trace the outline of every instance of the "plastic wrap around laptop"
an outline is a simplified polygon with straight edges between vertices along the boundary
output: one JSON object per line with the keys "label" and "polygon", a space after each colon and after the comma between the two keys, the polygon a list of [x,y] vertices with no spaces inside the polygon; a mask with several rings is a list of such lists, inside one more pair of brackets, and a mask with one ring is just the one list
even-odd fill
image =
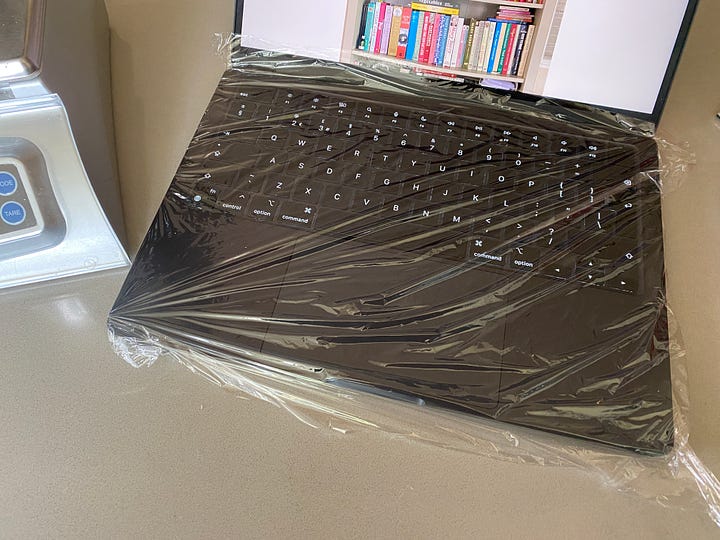
{"label": "plastic wrap around laptop", "polygon": [[519,102],[462,84],[422,80],[410,75],[263,52],[237,50],[201,121],[110,314],[109,328],[116,350],[132,365],[147,365],[165,353],[220,383],[277,404],[311,425],[327,425],[344,432],[365,426],[444,446],[524,461],[580,466],[598,472],[611,484],[656,497],[656,478],[664,479],[668,493],[675,493],[678,481],[705,500],[717,520],[717,482],[689,450],[683,412],[686,400],[681,372],[675,364],[682,351],[670,338],[665,291],[661,199],[663,183],[679,181],[678,160],[658,157],[658,141],[626,120],[607,113],[546,102]]}

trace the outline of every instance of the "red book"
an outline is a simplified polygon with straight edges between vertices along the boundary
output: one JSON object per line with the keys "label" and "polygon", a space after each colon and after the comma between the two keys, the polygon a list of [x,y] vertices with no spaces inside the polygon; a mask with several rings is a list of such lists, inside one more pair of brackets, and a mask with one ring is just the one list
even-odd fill
{"label": "red book", "polygon": [[437,27],[437,20],[440,13],[429,13],[426,17],[428,20],[428,34],[423,45],[423,59],[419,61],[425,64],[429,63],[435,53],[435,47],[437,44],[437,37],[435,34]]}
{"label": "red book", "polygon": [[382,37],[385,20],[385,16],[386,8],[388,4],[384,2],[378,5],[379,12],[379,16],[377,25],[375,46],[374,49],[374,54],[380,54],[381,51]]}
{"label": "red book", "polygon": [[418,62],[423,63],[427,63],[427,59],[429,55],[429,49],[428,34],[432,13],[426,12],[423,15],[420,52],[419,53]]}
{"label": "red book", "polygon": [[516,44],[517,32],[519,25],[517,24],[512,24],[511,26],[510,33],[507,44],[506,54],[505,55],[501,72],[502,75],[507,75],[510,68],[510,64],[511,60],[514,56],[513,52],[515,49]]}
{"label": "red book", "polygon": [[403,9],[400,28],[400,35],[396,57],[398,58],[405,59],[407,51],[407,47],[412,11],[411,7],[404,7]]}

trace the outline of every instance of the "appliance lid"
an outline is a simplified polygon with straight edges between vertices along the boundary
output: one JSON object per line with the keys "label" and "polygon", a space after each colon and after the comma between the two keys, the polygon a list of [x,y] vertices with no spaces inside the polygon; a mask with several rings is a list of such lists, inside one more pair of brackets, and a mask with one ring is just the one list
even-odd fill
{"label": "appliance lid", "polygon": [[40,69],[44,21],[45,0],[0,0],[0,84],[28,78],[36,74]]}

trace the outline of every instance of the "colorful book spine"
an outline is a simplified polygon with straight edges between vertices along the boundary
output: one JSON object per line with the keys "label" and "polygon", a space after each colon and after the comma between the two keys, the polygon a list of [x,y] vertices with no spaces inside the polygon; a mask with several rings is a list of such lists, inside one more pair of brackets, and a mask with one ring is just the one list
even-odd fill
{"label": "colorful book spine", "polygon": [[523,52],[519,66],[517,76],[524,76],[526,68],[528,63],[535,31],[535,25],[529,25],[523,49]]}
{"label": "colorful book spine", "polygon": [[451,16],[445,53],[443,60],[443,67],[451,67],[452,63],[452,59],[453,53],[455,49],[455,43],[457,31],[458,20],[458,16],[455,15]]}
{"label": "colorful book spine", "polygon": [[386,55],[388,52],[389,41],[391,29],[392,28],[393,6],[389,4],[386,4],[385,9],[385,13],[384,22],[382,30],[381,47],[380,53]]}
{"label": "colorful book spine", "polygon": [[469,69],[470,56],[472,48],[474,41],[476,25],[476,19],[470,19],[468,26],[469,28],[468,33],[468,37],[462,61],[462,69],[467,70]]}
{"label": "colorful book spine", "polygon": [[457,26],[456,28],[450,67],[454,69],[458,67],[458,61],[459,49],[461,44],[464,22],[464,18],[459,17],[457,22]]}
{"label": "colorful book spine", "polygon": [[460,41],[460,45],[458,49],[458,56],[457,60],[458,64],[458,69],[462,68],[462,62],[467,45],[468,40],[469,36],[469,32],[470,28],[468,24],[464,24],[462,28],[462,32]]}
{"label": "colorful book spine", "polygon": [[371,49],[373,38],[373,30],[375,21],[376,5],[379,3],[375,1],[372,1],[367,5],[367,9],[365,21],[365,41],[363,45],[362,50],[367,52],[373,50]]}
{"label": "colorful book spine", "polygon": [[435,13],[433,19],[432,34],[432,38],[430,41],[430,51],[428,52],[428,56],[427,63],[432,65],[435,61],[435,51],[437,50],[438,40],[438,34],[440,31],[440,23],[442,20],[442,14],[438,13]]}
{"label": "colorful book spine", "polygon": [[414,52],[417,35],[418,22],[420,17],[420,12],[411,9],[410,24],[408,31],[408,40],[406,46],[406,51],[405,60],[412,60]]}
{"label": "colorful book spine", "polygon": [[439,27],[438,40],[433,63],[436,66],[442,66],[443,64],[448,37],[450,21],[450,15],[441,15]]}
{"label": "colorful book spine", "polygon": [[490,21],[486,21],[487,26],[484,38],[484,48],[479,62],[478,69],[479,71],[486,72],[493,38],[495,30],[496,23]]}
{"label": "colorful book spine", "polygon": [[452,2],[445,2],[434,0],[416,0],[411,3],[411,8],[414,10],[426,11],[450,16],[455,15],[459,15],[460,8],[459,4]]}
{"label": "colorful book spine", "polygon": [[404,7],[402,10],[401,20],[396,58],[406,59],[409,44],[410,28],[412,14],[412,10],[408,7]]}
{"label": "colorful book spine", "polygon": [[476,23],[476,32],[472,50],[471,53],[469,66],[469,70],[473,71],[477,71],[479,63],[480,54],[484,40],[485,26],[485,21],[478,20]]}
{"label": "colorful book spine", "polygon": [[509,35],[507,42],[507,48],[501,71],[502,75],[507,75],[512,64],[513,59],[515,52],[515,48],[517,44],[517,32],[519,24],[511,24]]}
{"label": "colorful book spine", "polygon": [[425,13],[421,50],[418,61],[421,63],[427,63],[430,51],[434,23],[435,13]]}
{"label": "colorful book spine", "polygon": [[401,22],[402,20],[403,8],[400,6],[392,6],[392,19],[387,53],[389,56],[396,57],[398,48]]}
{"label": "colorful book spine", "polygon": [[428,34],[428,54],[425,63],[429,64],[433,62],[435,52],[437,45],[437,35],[439,30],[439,26],[441,14],[437,13],[433,13],[430,24]]}
{"label": "colorful book spine", "polygon": [[510,71],[510,75],[517,75],[518,73],[520,61],[524,51],[524,47],[525,41],[527,34],[528,24],[522,24],[518,31],[518,42],[516,48],[516,52],[513,60],[513,64]]}
{"label": "colorful book spine", "polygon": [[484,71],[485,69],[485,64],[484,59],[486,58],[487,50],[488,35],[490,32],[490,28],[492,24],[490,21],[483,21],[483,35],[482,39],[480,43],[480,52],[478,53],[478,57],[477,66],[475,66],[475,70]]}
{"label": "colorful book spine", "polygon": [[503,25],[502,23],[494,20],[490,22],[492,22],[495,24],[495,28],[494,32],[490,51],[485,71],[489,73],[492,72],[496,61],[496,57],[498,53],[498,44]]}
{"label": "colorful book spine", "polygon": [[503,23],[499,40],[498,45],[498,49],[494,66],[492,72],[498,74],[499,74],[502,67],[502,64],[506,50],[507,45],[507,41],[509,30],[509,23]]}
{"label": "colorful book spine", "polygon": [[367,31],[368,25],[368,19],[369,7],[372,2],[368,2],[363,5],[363,8],[361,18],[361,25],[360,23],[358,38],[356,42],[356,48],[360,50],[366,50],[366,47],[369,41],[369,35]]}
{"label": "colorful book spine", "polygon": [[416,32],[415,43],[414,48],[412,56],[412,61],[418,62],[421,51],[424,41],[424,36],[423,32],[426,31],[426,16],[429,15],[425,12],[421,12],[415,11],[418,15],[417,34]]}
{"label": "colorful book spine", "polygon": [[381,2],[378,7],[378,18],[376,26],[375,39],[373,51],[375,54],[379,54],[381,50],[382,46],[382,41],[383,29],[385,21],[386,8],[388,4],[384,2]]}

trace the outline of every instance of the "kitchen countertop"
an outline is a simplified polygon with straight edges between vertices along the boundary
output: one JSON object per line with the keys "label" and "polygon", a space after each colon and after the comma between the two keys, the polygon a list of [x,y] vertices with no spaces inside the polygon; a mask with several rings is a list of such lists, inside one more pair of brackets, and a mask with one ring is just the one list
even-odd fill
{"label": "kitchen countertop", "polygon": [[[299,537],[431,537],[608,538],[711,538],[720,533],[702,513],[665,508],[656,502],[606,488],[597,478],[578,470],[511,463],[421,444],[362,429],[346,434],[309,427],[278,407],[222,390],[166,358],[148,368],[134,369],[115,356],[106,337],[105,319],[126,272],[116,271],[4,292],[0,298],[6,315],[0,328],[4,365],[0,385],[0,479],[0,537]],[[123,196],[132,247],[138,246],[224,67],[213,51],[212,31],[229,30],[233,3],[223,0],[192,2],[109,0],[113,53],[114,101]],[[713,25],[720,15],[718,3],[702,2],[661,128],[665,137],[676,142],[688,141],[698,158],[681,186],[670,186],[664,201],[669,300],[682,332],[687,355],[693,446],[712,471],[720,472],[720,366],[715,358],[720,346],[720,302],[717,291],[720,245],[716,240],[720,227],[720,183],[715,182],[720,165],[720,126],[715,122],[720,72],[708,68],[708,58],[720,58]]]}

